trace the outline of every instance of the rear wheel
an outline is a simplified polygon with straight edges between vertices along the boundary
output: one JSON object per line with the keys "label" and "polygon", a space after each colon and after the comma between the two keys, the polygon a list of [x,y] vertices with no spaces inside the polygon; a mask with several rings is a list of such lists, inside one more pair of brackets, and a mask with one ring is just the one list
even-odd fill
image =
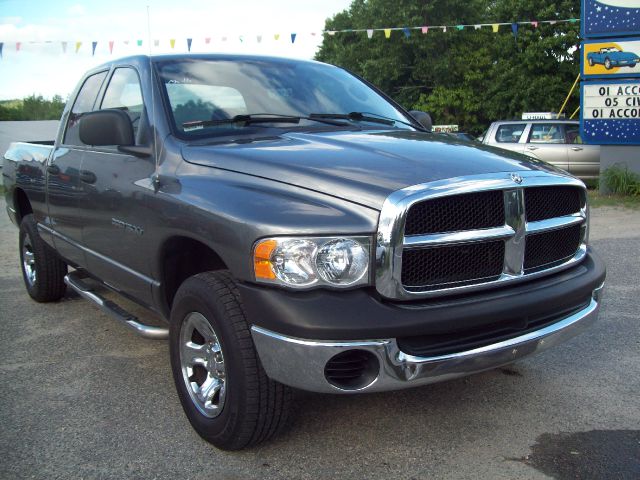
{"label": "rear wheel", "polygon": [[253,343],[240,297],[232,277],[226,272],[205,272],[187,279],[180,287],[175,297],[171,314],[170,337],[170,351],[173,376],[182,406],[191,424],[200,436],[217,447],[226,450],[237,450],[265,441],[280,431],[286,423],[289,411],[291,392],[289,388],[268,378],[261,365]]}
{"label": "rear wheel", "polygon": [[37,230],[37,225],[33,215],[29,214],[22,219],[20,226],[19,238],[20,260],[24,283],[29,295],[38,302],[55,302],[64,296],[66,289],[64,278],[67,272],[67,266],[53,249],[42,240]]}
{"label": "rear wheel", "polygon": [[594,66],[594,62],[592,58],[590,58],[589,57],[588,62],[590,66]]}

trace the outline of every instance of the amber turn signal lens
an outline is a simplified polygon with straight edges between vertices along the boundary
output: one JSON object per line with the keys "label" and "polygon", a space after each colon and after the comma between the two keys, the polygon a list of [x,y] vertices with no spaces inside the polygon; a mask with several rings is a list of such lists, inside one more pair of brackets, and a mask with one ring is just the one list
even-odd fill
{"label": "amber turn signal lens", "polygon": [[277,245],[276,240],[265,240],[256,245],[254,252],[254,271],[256,278],[269,279],[275,279],[276,277],[271,264],[271,255]]}

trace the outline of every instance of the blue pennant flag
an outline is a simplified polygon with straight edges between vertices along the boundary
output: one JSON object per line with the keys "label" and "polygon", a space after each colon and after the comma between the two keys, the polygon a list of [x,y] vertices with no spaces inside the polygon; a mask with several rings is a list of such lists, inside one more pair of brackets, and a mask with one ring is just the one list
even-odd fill
{"label": "blue pennant flag", "polygon": [[291,42],[294,43],[297,35],[296,33],[291,33]]}
{"label": "blue pennant flag", "polygon": [[408,27],[404,27],[403,30],[403,32],[406,38],[409,38],[411,34],[410,29]]}
{"label": "blue pennant flag", "polygon": [[514,37],[516,37],[517,39],[518,29],[518,23],[512,23],[511,26]]}
{"label": "blue pennant flag", "polygon": [[95,52],[97,45],[98,42],[97,41],[93,41],[92,44],[92,56],[96,55],[95,54]]}

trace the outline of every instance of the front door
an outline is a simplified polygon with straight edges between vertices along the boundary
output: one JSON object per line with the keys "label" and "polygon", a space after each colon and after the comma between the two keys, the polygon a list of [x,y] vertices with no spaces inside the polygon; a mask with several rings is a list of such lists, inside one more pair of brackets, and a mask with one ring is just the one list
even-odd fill
{"label": "front door", "polygon": [[525,145],[525,153],[530,153],[537,158],[551,164],[568,172],[569,171],[567,149],[567,145],[565,144],[564,129],[562,123],[532,123],[528,139]]}

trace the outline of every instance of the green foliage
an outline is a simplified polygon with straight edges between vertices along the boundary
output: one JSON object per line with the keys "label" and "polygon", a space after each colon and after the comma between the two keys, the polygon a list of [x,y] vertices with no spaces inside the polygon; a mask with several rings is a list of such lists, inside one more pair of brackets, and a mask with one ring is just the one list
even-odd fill
{"label": "green foliage", "polygon": [[608,168],[603,173],[603,179],[606,186],[610,191],[616,194],[634,196],[640,196],[640,175],[634,172],[630,171],[626,165],[616,164]]}
{"label": "green foliage", "polygon": [[[490,27],[441,30],[431,28],[427,34],[412,29],[409,39],[400,31],[393,31],[389,40],[385,38],[383,32],[375,32],[371,40],[362,32],[326,34],[316,59],[336,64],[355,72],[379,87],[406,108],[430,111],[435,123],[457,123],[463,130],[479,134],[493,121],[518,117],[525,111],[558,111],[579,71],[579,51],[574,47],[579,44],[579,23],[563,23],[554,25],[540,24],[538,28],[521,25],[516,39],[509,26],[502,26],[496,35]],[[354,0],[349,8],[326,21],[325,30],[360,29],[428,25],[449,25],[576,18],[580,16],[579,0],[560,0],[552,3],[542,0],[436,0],[428,2],[417,0]],[[574,95],[566,108],[570,114],[578,105],[578,96]]]}
{"label": "green foliage", "polygon": [[0,121],[13,120],[56,120],[60,119],[65,103],[61,96],[56,95],[50,100],[45,99],[41,96],[32,95],[22,100],[12,100],[0,102]]}

